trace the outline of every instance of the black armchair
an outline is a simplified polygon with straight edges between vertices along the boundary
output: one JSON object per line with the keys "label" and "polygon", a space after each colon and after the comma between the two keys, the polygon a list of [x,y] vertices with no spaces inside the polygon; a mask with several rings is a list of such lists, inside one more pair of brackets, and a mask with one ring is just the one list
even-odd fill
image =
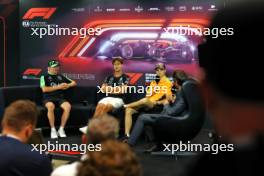
{"label": "black armchair", "polygon": [[182,88],[184,98],[187,103],[188,107],[187,113],[183,116],[178,116],[170,118],[159,118],[156,122],[153,127],[154,133],[158,141],[168,143],[177,143],[180,141],[185,142],[190,140],[194,138],[199,132],[204,124],[205,114],[204,102],[202,100],[201,95],[198,88],[197,82],[193,80],[188,80],[183,83]]}

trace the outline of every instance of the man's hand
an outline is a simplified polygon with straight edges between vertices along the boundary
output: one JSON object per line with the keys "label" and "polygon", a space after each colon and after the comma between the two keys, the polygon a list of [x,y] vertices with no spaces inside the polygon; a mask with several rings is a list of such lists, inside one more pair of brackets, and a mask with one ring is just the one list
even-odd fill
{"label": "man's hand", "polygon": [[174,94],[172,94],[170,102],[173,103],[174,103],[176,99],[176,95]]}
{"label": "man's hand", "polygon": [[155,105],[164,105],[169,104],[169,101],[166,99],[162,99],[164,100],[157,101]]}
{"label": "man's hand", "polygon": [[167,102],[170,103],[174,103],[176,99],[176,95],[174,94],[169,94],[171,95],[167,95],[166,98]]}
{"label": "man's hand", "polygon": [[58,87],[60,90],[65,90],[69,88],[69,85],[66,83],[61,83],[63,84],[59,84]]}

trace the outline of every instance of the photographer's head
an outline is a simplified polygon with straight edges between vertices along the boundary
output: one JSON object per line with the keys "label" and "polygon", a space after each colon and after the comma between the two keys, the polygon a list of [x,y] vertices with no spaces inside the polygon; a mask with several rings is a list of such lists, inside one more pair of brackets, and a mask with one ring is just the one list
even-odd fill
{"label": "photographer's head", "polygon": [[82,161],[80,165],[78,167],[78,171],[77,176],[141,176],[142,174],[142,169],[140,164],[136,155],[127,144],[114,140],[109,140],[102,142],[102,144],[101,151],[90,151],[87,155],[86,159]]}
{"label": "photographer's head", "polygon": [[83,131],[86,135],[86,139],[84,141],[88,142],[90,144],[97,144],[109,139],[115,139],[118,137],[119,129],[119,124],[117,120],[113,117],[109,115],[105,115],[100,117],[95,117],[90,120],[88,124],[88,128],[87,128]]}
{"label": "photographer's head", "polygon": [[[241,3],[230,5],[217,13],[212,22],[210,28],[220,28],[222,27],[234,29],[234,35],[230,36],[220,36],[217,38],[212,38],[208,36],[205,43],[199,46],[199,63],[201,67],[201,74],[203,78],[201,82],[201,87],[210,112],[214,120],[218,133],[227,138],[243,138],[257,134],[264,131],[264,120],[263,116],[264,112],[264,87],[262,83],[263,77],[263,65],[261,59],[260,53],[263,49],[261,45],[255,45],[256,39],[260,41],[264,40],[262,29],[256,26],[260,21],[264,21],[264,2],[258,2],[256,3],[248,2]],[[250,79],[250,85],[248,81]]]}
{"label": "photographer's head", "polygon": [[5,110],[2,122],[3,132],[2,130],[3,135],[13,135],[17,137],[20,141],[26,143],[31,136],[36,125],[38,115],[38,111],[35,103],[32,102],[28,100],[19,100],[10,104]]}

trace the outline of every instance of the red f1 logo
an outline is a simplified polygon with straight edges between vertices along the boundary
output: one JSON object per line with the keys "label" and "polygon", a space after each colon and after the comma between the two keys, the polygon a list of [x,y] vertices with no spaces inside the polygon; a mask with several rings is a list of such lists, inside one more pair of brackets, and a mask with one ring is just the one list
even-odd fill
{"label": "red f1 logo", "polygon": [[49,19],[51,16],[56,10],[56,8],[31,8],[31,10],[30,8],[24,16],[23,15],[23,20],[30,20],[36,17],[42,17],[44,19]]}
{"label": "red f1 logo", "polygon": [[30,69],[25,70],[23,74],[24,75],[29,75],[38,76],[40,74],[41,70],[42,69],[32,68],[28,68]]}
{"label": "red f1 logo", "polygon": [[143,73],[126,73],[130,78],[130,85],[135,85],[140,78],[142,77]]}

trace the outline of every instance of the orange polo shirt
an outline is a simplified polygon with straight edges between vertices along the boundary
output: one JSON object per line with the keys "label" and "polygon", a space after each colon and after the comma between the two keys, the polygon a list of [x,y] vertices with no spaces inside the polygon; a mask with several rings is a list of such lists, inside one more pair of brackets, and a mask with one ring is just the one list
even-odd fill
{"label": "orange polo shirt", "polygon": [[150,99],[149,100],[153,102],[161,100],[164,97],[168,95],[171,95],[171,91],[172,85],[171,81],[165,76],[162,78],[161,78],[158,84],[154,81],[151,82],[147,92],[146,97]]}

